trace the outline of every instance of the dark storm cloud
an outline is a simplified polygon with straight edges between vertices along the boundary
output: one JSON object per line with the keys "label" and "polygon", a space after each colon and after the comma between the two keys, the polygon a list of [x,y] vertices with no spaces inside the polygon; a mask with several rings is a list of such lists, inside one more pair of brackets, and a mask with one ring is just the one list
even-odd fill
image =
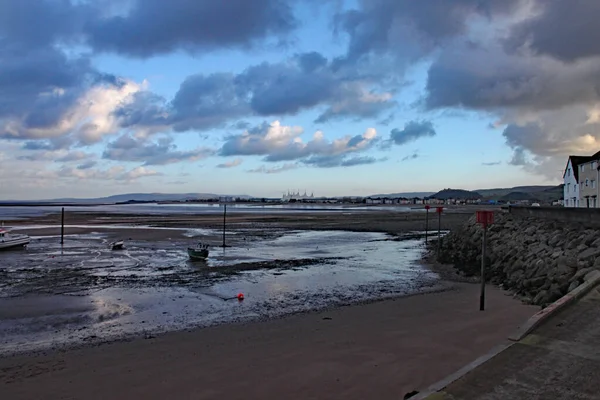
{"label": "dark storm cloud", "polygon": [[[95,73],[88,59],[84,57],[76,58],[67,58],[65,54],[51,47],[42,49],[30,50],[0,41],[0,106],[0,118],[12,115],[26,119],[26,126],[35,127],[46,126],[54,124],[72,103],[81,91],[81,86],[85,84]],[[61,93],[56,92],[56,88],[61,88]]]}
{"label": "dark storm cloud", "polygon": [[600,62],[594,61],[586,62],[575,65],[567,65],[552,59],[541,60],[534,57],[511,55],[504,53],[502,49],[496,46],[490,46],[484,49],[471,50],[463,47],[448,48],[431,66],[428,72],[426,102],[426,108],[461,107],[478,110],[497,110],[503,108],[538,110],[556,109],[575,104],[592,103],[600,100]]}
{"label": "dark storm cloud", "polygon": [[[385,52],[391,49],[400,56],[416,59],[445,40],[466,33],[466,21],[474,15],[479,15],[491,18],[497,15],[507,14],[514,10],[521,0],[438,0],[424,1],[402,0],[360,0],[358,10],[351,10],[338,15],[336,19],[338,29],[345,31],[349,36],[350,42],[346,59],[353,60],[371,52]],[[418,48],[411,42],[418,42]]]}
{"label": "dark storm cloud", "polygon": [[0,0],[0,38],[27,49],[47,47],[57,42],[70,43],[80,38],[81,31],[85,23],[98,15],[97,11],[89,4],[76,4],[68,0],[38,0],[30,1]]}
{"label": "dark storm cloud", "polygon": [[179,151],[174,144],[172,138],[167,137],[159,138],[156,142],[152,142],[145,140],[140,140],[124,134],[114,141],[108,144],[102,156],[103,158],[118,161],[126,161],[143,162],[145,166],[152,165],[163,165],[186,161],[195,161],[209,156],[213,154],[212,150],[205,148],[198,148],[193,150],[183,151]]}
{"label": "dark storm cloud", "polygon": [[600,10],[600,2],[596,0],[543,1],[537,0],[538,14],[524,21],[514,28],[509,38],[505,43],[508,49],[513,50],[526,45],[536,53],[548,55],[569,62],[583,58],[600,55]]}
{"label": "dark storm cloud", "polygon": [[409,121],[402,130],[396,128],[391,131],[390,138],[394,143],[398,145],[402,145],[419,139],[425,137],[432,137],[436,135],[435,129],[433,125],[430,121]]}
{"label": "dark storm cloud", "polygon": [[249,47],[259,39],[287,34],[297,26],[289,1],[279,0],[229,0],[225,1],[203,0],[135,0],[126,16],[118,15],[105,18],[98,18],[87,23],[84,29],[89,44],[97,51],[109,51],[136,57],[148,57],[158,54],[165,54],[181,49],[194,52],[199,51],[235,47]]}

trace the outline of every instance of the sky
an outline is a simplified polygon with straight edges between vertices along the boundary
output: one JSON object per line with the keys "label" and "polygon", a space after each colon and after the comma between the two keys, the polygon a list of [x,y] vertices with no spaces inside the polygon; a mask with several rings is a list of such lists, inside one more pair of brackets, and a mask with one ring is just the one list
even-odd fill
{"label": "sky", "polygon": [[245,194],[260,197],[278,197],[288,190],[312,191],[317,196],[363,195],[453,188],[472,189],[560,183],[568,154],[591,155],[600,148],[600,2],[594,0],[233,0],[0,0],[0,200],[94,197],[137,192]]}

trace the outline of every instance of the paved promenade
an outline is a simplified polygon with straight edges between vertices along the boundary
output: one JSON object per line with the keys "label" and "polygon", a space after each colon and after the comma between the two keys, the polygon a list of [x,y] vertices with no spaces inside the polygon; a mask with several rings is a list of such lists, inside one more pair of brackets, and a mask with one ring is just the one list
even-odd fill
{"label": "paved promenade", "polygon": [[426,400],[527,400],[600,399],[600,292],[597,286],[582,299],[548,320],[532,333],[437,393],[427,396]]}

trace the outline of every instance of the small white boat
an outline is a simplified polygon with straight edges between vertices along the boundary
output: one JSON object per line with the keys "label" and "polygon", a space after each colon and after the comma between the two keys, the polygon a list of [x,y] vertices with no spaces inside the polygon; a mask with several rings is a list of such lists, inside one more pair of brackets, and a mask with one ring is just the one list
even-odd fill
{"label": "small white boat", "polygon": [[25,246],[30,243],[30,239],[28,235],[20,234],[13,234],[6,230],[0,227],[0,250],[5,249],[22,246]]}

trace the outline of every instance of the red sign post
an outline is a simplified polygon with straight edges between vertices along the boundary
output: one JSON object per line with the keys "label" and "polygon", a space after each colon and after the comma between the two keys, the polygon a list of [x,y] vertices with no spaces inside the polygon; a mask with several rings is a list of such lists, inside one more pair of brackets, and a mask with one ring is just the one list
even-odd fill
{"label": "red sign post", "polygon": [[494,211],[476,211],[476,218],[477,222],[483,226],[482,250],[481,269],[481,281],[480,304],[480,310],[483,311],[485,304],[485,262],[486,252],[487,230],[487,226],[493,224],[494,220]]}

